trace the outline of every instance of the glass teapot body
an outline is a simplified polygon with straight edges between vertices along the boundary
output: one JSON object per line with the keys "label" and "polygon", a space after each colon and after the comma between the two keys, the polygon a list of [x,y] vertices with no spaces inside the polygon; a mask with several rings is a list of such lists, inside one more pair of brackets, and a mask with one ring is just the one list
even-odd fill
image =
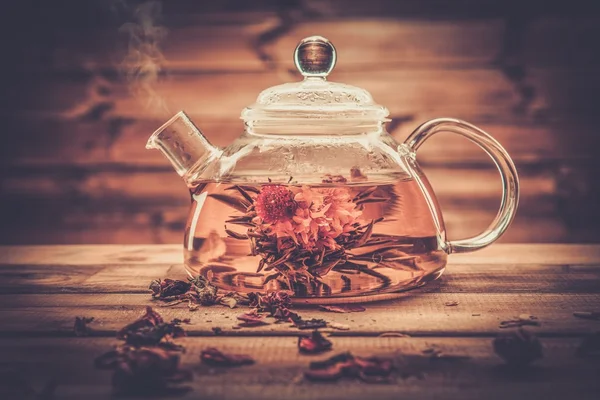
{"label": "glass teapot body", "polygon": [[[475,250],[493,242],[506,230],[514,215],[518,199],[518,179],[514,165],[502,147],[486,133],[468,123],[453,119],[432,120],[422,125],[400,145],[384,129],[386,109],[374,104],[367,92],[337,84],[333,90],[318,76],[311,76],[299,85],[282,85],[263,92],[257,104],[243,111],[247,129],[234,143],[222,150],[211,146],[184,113],[180,113],[153,134],[147,145],[162,150],[189,186],[192,202],[184,237],[185,266],[191,276],[203,275],[224,291],[247,292],[289,291],[297,302],[320,304],[385,299],[424,284],[442,275],[449,253]],[[442,216],[432,188],[416,162],[416,150],[429,136],[442,131],[457,133],[479,144],[492,158],[501,173],[504,191],[498,215],[487,230],[476,237],[453,242],[447,240]],[[304,63],[300,71],[315,75],[330,71],[335,60],[334,48],[322,38],[307,38],[296,48],[296,65]],[[321,57],[323,49],[331,51],[328,57]],[[302,49],[307,42],[313,47]]]}

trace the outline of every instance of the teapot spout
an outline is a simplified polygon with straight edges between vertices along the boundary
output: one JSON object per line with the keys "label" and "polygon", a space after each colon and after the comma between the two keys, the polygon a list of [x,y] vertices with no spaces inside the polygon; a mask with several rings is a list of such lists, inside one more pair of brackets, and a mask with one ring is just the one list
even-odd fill
{"label": "teapot spout", "polygon": [[209,143],[202,133],[193,123],[183,111],[180,111],[151,135],[146,145],[146,149],[159,149],[171,163],[178,174],[185,179],[192,168],[196,171],[198,166],[203,166],[219,158],[223,152]]}

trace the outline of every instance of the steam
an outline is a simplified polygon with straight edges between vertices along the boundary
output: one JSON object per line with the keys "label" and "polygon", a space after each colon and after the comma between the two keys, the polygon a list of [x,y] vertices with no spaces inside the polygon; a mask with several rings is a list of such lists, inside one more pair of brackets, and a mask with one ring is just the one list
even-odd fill
{"label": "steam", "polygon": [[148,1],[134,7],[130,15],[131,21],[124,24],[119,28],[120,32],[128,35],[128,50],[127,54],[121,63],[120,68],[128,80],[131,93],[145,102],[146,107],[156,112],[168,112],[166,101],[156,92],[156,85],[164,74],[163,69],[166,61],[160,49],[161,42],[168,34],[167,29],[159,24],[161,19],[162,5],[160,1]]}

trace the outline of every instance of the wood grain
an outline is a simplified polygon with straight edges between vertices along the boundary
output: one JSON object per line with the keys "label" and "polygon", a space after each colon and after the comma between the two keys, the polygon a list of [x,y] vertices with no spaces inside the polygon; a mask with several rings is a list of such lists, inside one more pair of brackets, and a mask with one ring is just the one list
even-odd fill
{"label": "wood grain", "polygon": [[[137,264],[128,262],[129,259],[143,259],[143,256],[118,256],[119,262],[108,264],[71,265],[53,264],[26,265],[0,264],[2,281],[0,285],[0,293],[8,295],[13,294],[31,294],[46,293],[50,294],[71,293],[121,293],[148,294],[147,285],[152,280],[168,276],[183,279],[187,278],[181,264],[182,250],[177,248],[177,254],[172,257],[174,261],[160,264],[145,263],[143,269]],[[593,294],[600,291],[599,273],[596,269],[596,265],[582,264],[551,265],[547,264],[501,265],[477,264],[462,264],[454,262],[452,256],[446,273],[441,281],[429,285],[417,292],[464,293],[579,293]],[[4,305],[10,304],[33,305],[38,297],[33,297],[33,302],[21,303],[25,299],[13,300],[6,295]],[[84,254],[83,249],[77,254]]]}
{"label": "wood grain", "polygon": [[[256,394],[265,399],[307,399],[362,398],[374,396],[383,399],[397,399],[400,394],[422,400],[433,397],[475,399],[486,398],[495,399],[536,397],[565,398],[572,396],[583,399],[593,399],[598,386],[594,364],[573,356],[579,341],[575,339],[543,339],[545,356],[530,373],[516,377],[500,366],[501,362],[492,352],[490,338],[364,338],[360,341],[353,338],[335,337],[333,354],[349,350],[356,355],[368,356],[373,354],[386,355],[394,358],[402,372],[424,375],[420,379],[413,376],[403,379],[395,376],[391,384],[368,385],[352,380],[345,380],[338,383],[309,383],[300,378],[310,361],[325,359],[329,355],[309,356],[297,354],[296,339],[291,337],[245,339],[222,337],[207,338],[185,338],[177,340],[188,349],[182,356],[182,367],[194,370],[193,392],[187,397],[245,399]],[[16,339],[0,339],[0,350],[5,361],[19,366],[16,374],[37,388],[44,385],[50,380],[57,380],[56,398],[64,399],[104,399],[110,397],[110,372],[94,370],[92,360],[112,347],[118,341],[107,338],[31,338]],[[211,369],[199,364],[199,352],[206,347],[217,347],[227,351],[251,355],[256,361],[255,365],[227,370]],[[468,361],[431,361],[421,352],[434,345],[448,354],[468,356]]]}
{"label": "wood grain", "polygon": [[[15,129],[15,137],[10,147],[2,150],[2,164],[16,167],[47,166],[109,167],[113,165],[161,166],[166,168],[167,164],[160,152],[146,150],[144,146],[150,134],[166,121],[158,118],[137,120],[106,117],[97,121],[53,117],[49,118],[20,118]],[[538,123],[480,122],[472,121],[489,133],[504,146],[518,166],[534,166],[544,163],[551,165],[577,156],[564,147],[565,131],[571,131],[577,121],[564,121],[559,124]],[[444,167],[462,164],[486,166],[492,164],[487,155],[476,146],[457,135],[441,134],[434,137],[419,149],[419,161],[424,165]],[[206,118],[196,121],[203,133],[214,145],[223,147],[232,143],[243,132],[243,124],[235,114],[221,120]],[[410,121],[388,124],[392,134],[400,143],[424,121],[443,115],[424,111],[412,117]],[[579,136],[588,136],[592,133],[579,125],[576,130]],[[564,124],[571,127],[565,129]],[[31,143],[39,144],[32,147]]]}
{"label": "wood grain", "polygon": [[[375,335],[389,331],[398,331],[418,336],[475,335],[495,335],[499,322],[521,314],[530,314],[538,317],[542,325],[533,329],[546,336],[585,334],[596,327],[596,322],[574,318],[572,312],[591,310],[600,302],[600,269],[600,250],[599,246],[511,245],[496,245],[482,252],[479,257],[465,254],[451,257],[447,273],[439,280],[421,289],[408,292],[398,300],[369,304],[365,313],[338,314],[325,312],[314,308],[302,308],[302,315],[352,325],[349,335]],[[96,318],[102,335],[109,335],[142,312],[145,306],[152,304],[167,318],[193,318],[188,330],[195,335],[212,335],[212,327],[219,326],[229,335],[253,335],[292,334],[297,331],[286,324],[273,324],[250,329],[235,330],[236,317],[244,309],[230,309],[219,306],[203,308],[191,314],[185,305],[161,308],[161,303],[152,302],[146,286],[153,279],[165,277],[184,279],[180,248],[173,246],[25,246],[0,248],[0,334],[7,336],[30,334],[69,334],[74,317],[85,311]],[[457,301],[459,306],[449,307],[444,304],[451,301]]]}
{"label": "wood grain", "polygon": [[[45,29],[44,35],[23,35],[23,43],[18,42],[5,101],[0,109],[11,145],[0,149],[2,197],[0,217],[6,227],[0,234],[0,243],[178,243],[186,216],[186,193],[159,153],[143,149],[147,136],[177,110],[185,108],[211,141],[220,146],[228,145],[243,131],[238,116],[242,108],[253,103],[261,90],[270,86],[300,79],[294,70],[291,54],[300,37],[317,33],[330,38],[338,48],[339,62],[330,79],[363,87],[391,111],[390,131],[400,142],[423,121],[440,116],[458,117],[476,124],[496,137],[513,157],[522,178],[523,195],[519,217],[502,240],[506,242],[595,242],[600,237],[593,222],[599,189],[594,179],[599,169],[593,149],[598,147],[594,102],[600,83],[597,75],[599,15],[597,7],[556,2],[542,5],[536,0],[510,5],[496,1],[461,0],[450,5],[437,1],[303,1],[285,2],[259,1],[251,6],[239,1],[209,4],[178,0],[163,6],[163,17],[153,22],[170,30],[159,46],[165,55],[157,81],[136,94],[119,71],[127,49],[127,35],[118,32],[119,21],[98,6],[69,5],[70,13],[61,13],[61,7],[41,6],[32,11],[23,3],[22,15]],[[450,238],[468,237],[484,229],[497,211],[498,184],[486,154],[467,141],[451,135],[437,135],[417,155],[440,197]]]}
{"label": "wood grain", "polygon": [[[598,328],[598,322],[575,318],[572,313],[576,311],[588,311],[600,302],[600,295],[597,291],[593,294],[497,293],[426,293],[412,292],[398,300],[365,305],[368,311],[361,313],[339,314],[310,309],[298,309],[303,318],[318,318],[351,326],[349,331],[332,331],[342,335],[374,336],[391,331],[417,336],[494,336],[500,331],[499,325],[501,321],[513,319],[522,314],[535,315],[542,325],[531,330],[543,336],[573,336],[587,334]],[[148,294],[114,294],[106,295],[77,293],[72,295],[12,295],[0,311],[0,335],[11,337],[29,335],[72,335],[73,320],[83,313],[96,319],[102,335],[114,335],[116,331],[143,313],[146,306],[153,304]],[[220,327],[226,335],[256,336],[273,335],[298,335],[298,329],[287,324],[271,324],[245,329],[234,329],[238,322],[236,318],[244,309],[230,309],[220,306],[202,308],[191,314],[186,305],[164,307],[153,303],[162,316],[167,320],[191,318],[192,322],[186,329],[190,335],[212,336],[214,327]],[[444,303],[457,300],[459,306],[449,307]]]}
{"label": "wood grain", "polygon": [[[261,49],[273,59],[266,63],[262,61],[259,52],[254,49],[256,36],[277,26],[279,21],[275,15],[268,13],[248,13],[244,21],[240,21],[240,15],[232,13],[229,17],[212,15],[194,15],[176,29],[171,31],[161,45],[165,61],[165,67],[170,71],[261,71],[269,67],[293,68],[291,64],[293,51],[299,40],[316,32],[332,41],[341,55],[336,71],[387,66],[417,66],[433,64],[443,66],[489,64],[499,52],[502,43],[503,23],[500,19],[468,20],[459,25],[451,21],[435,20],[425,24],[417,21],[380,18],[321,19],[314,21],[299,21],[291,30]],[[126,36],[114,30],[103,30],[84,38],[66,34],[54,53],[50,68],[54,70],[80,70],[92,67],[105,69],[117,68],[124,55],[123,45],[127,40]]]}
{"label": "wood grain", "polygon": [[[296,310],[306,318],[314,317],[349,325],[349,331],[323,330],[333,342],[333,353],[317,356],[300,355],[297,350],[297,336],[307,334],[285,324],[270,324],[255,328],[233,329],[237,317],[245,308],[205,307],[191,313],[186,306],[162,307],[152,300],[144,288],[149,279],[159,277],[184,278],[179,246],[89,246],[0,246],[0,352],[3,364],[0,394],[13,397],[55,381],[57,399],[103,399],[111,396],[110,373],[94,370],[92,360],[118,343],[114,336],[116,331],[139,316],[147,305],[152,305],[166,318],[191,318],[187,338],[176,339],[187,348],[182,355],[182,367],[194,370],[193,396],[239,398],[260,394],[260,398],[339,398],[340,394],[349,399],[371,397],[396,399],[399,392],[414,398],[519,398],[544,397],[593,399],[599,388],[595,362],[574,356],[583,336],[598,329],[598,321],[575,318],[572,311],[593,311],[600,302],[600,245],[495,245],[478,253],[456,255],[443,278],[398,300],[365,304],[365,312],[342,314],[326,312],[310,307],[295,306]],[[299,378],[309,363],[345,351],[358,355],[383,355],[393,358],[398,371],[388,385],[369,385],[352,380],[326,384],[309,383]],[[542,326],[527,328],[539,335],[545,356],[532,368],[513,374],[493,352],[492,338],[504,331],[498,324],[519,314],[535,315]],[[199,364],[199,352],[208,347],[250,355],[257,361],[255,365],[223,371]],[[72,330],[75,316],[93,316],[91,336],[76,339]],[[423,351],[434,347],[444,354],[468,357],[461,360],[432,360]],[[379,337],[383,333],[409,334],[410,337]],[[216,327],[223,329],[220,337],[212,330]],[[446,306],[447,302],[458,302],[456,306]],[[402,374],[420,375],[403,378]]]}
{"label": "wood grain", "polygon": [[[24,83],[23,91],[28,94],[22,101],[16,100],[12,105],[25,115],[39,115],[75,117],[89,113],[92,108],[104,102],[109,110],[104,114],[128,118],[152,117],[164,119],[182,108],[199,122],[204,118],[235,118],[243,108],[253,103],[261,91],[271,86],[300,79],[285,74],[267,73],[202,73],[198,74],[174,74],[159,81],[153,89],[166,105],[167,109],[152,106],[153,98],[134,98],[122,81],[111,82],[96,76],[82,76],[77,79],[65,74],[45,75]],[[520,99],[509,81],[500,71],[493,69],[445,70],[437,69],[433,70],[423,69],[415,70],[387,69],[371,74],[360,72],[341,72],[332,74],[330,79],[363,88],[371,93],[376,102],[385,105],[393,115],[413,115],[425,111],[435,111],[465,119],[474,119],[492,115],[498,121],[509,118]],[[59,91],[62,95],[57,99],[53,94]]]}
{"label": "wood grain", "polygon": [[[182,246],[173,244],[165,245],[149,245],[97,245],[25,246],[0,246],[0,265],[47,265],[52,262],[57,265],[74,265],[78,266],[115,264],[124,265],[173,264],[182,262]],[[489,268],[501,269],[507,266],[551,264],[549,265],[600,265],[600,246],[591,244],[538,244],[534,245],[526,244],[502,244],[488,247],[473,253],[455,254],[450,257],[450,263],[469,265],[475,264],[485,265]]]}
{"label": "wood grain", "polygon": [[[21,240],[31,243],[104,243],[109,237],[121,243],[159,243],[180,242],[185,226],[190,199],[185,186],[168,165],[144,171],[144,167],[105,167],[106,171],[89,166],[81,168],[56,167],[33,167],[13,170],[12,175],[0,179],[6,193],[1,202],[0,216],[14,226],[37,226],[35,232],[24,231],[21,236],[10,231],[0,232],[3,243],[17,243]],[[440,201],[450,238],[471,237],[486,228],[495,216],[501,197],[501,188],[498,172],[492,169],[475,170],[468,168],[435,168],[426,167],[425,171]],[[508,240],[551,241],[569,240],[562,221],[558,217],[554,198],[557,189],[554,177],[545,171],[521,173],[521,213],[507,234]],[[534,228],[539,235],[534,238],[530,233]]]}

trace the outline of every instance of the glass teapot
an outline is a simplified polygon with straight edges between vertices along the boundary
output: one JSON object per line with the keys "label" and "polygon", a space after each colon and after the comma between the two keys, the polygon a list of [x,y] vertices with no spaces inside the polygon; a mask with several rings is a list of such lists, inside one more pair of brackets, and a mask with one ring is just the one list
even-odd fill
{"label": "glass teapot", "polygon": [[[485,247],[499,238],[511,223],[517,208],[519,189],[517,172],[510,157],[499,143],[481,129],[457,119],[441,118],[423,123],[400,145],[384,130],[388,109],[375,103],[365,89],[326,80],[336,63],[336,49],[326,38],[315,36],[301,40],[294,52],[295,65],[304,77],[304,81],[273,86],[262,92],[255,103],[242,111],[245,133],[224,149],[213,147],[184,113],[180,112],[156,131],[149,139],[146,147],[161,150],[187,184],[193,199],[184,236],[185,268],[190,275],[202,275],[223,290],[245,292],[289,291],[297,302],[317,304],[377,300],[398,296],[401,292],[421,286],[441,276],[445,269],[448,254],[473,251]],[[455,241],[447,240],[442,216],[434,193],[416,161],[416,151],[429,137],[443,131],[459,134],[479,145],[492,159],[500,172],[503,190],[499,213],[487,230],[472,238]]]}

